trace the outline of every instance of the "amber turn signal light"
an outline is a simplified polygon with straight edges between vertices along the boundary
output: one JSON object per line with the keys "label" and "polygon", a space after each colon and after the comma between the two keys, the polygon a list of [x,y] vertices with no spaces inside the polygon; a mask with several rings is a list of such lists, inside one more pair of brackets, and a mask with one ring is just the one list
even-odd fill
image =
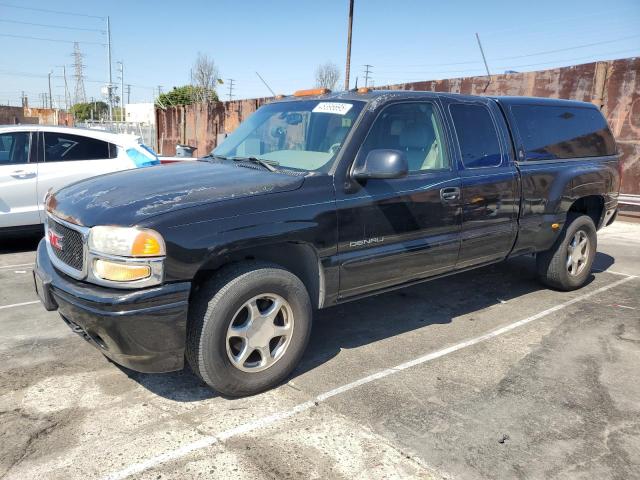
{"label": "amber turn signal light", "polygon": [[309,96],[322,95],[330,93],[332,91],[326,88],[316,88],[318,89],[313,89],[299,90],[294,93],[294,96],[298,97],[305,96]]}
{"label": "amber turn signal light", "polygon": [[147,278],[151,275],[151,270],[149,266],[145,265],[137,265],[118,263],[100,259],[97,259],[94,264],[94,273],[100,278],[106,280],[118,282],[125,282],[139,280]]}
{"label": "amber turn signal light", "polygon": [[157,237],[147,231],[141,231],[136,237],[133,243],[131,251],[131,256],[157,256],[162,255],[163,249]]}

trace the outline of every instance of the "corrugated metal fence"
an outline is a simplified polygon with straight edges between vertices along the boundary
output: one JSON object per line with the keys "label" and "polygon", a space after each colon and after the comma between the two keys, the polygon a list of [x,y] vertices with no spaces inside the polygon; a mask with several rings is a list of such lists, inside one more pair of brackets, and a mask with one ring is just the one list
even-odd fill
{"label": "corrugated metal fence", "polygon": [[[640,195],[640,57],[630,58],[533,72],[497,75],[493,76],[491,83],[487,86],[487,77],[470,77],[398,84],[378,88],[418,90],[484,95],[518,95],[572,99],[596,103],[602,109],[613,131],[623,155],[623,181],[621,191],[627,194]],[[205,155],[215,146],[220,135],[233,131],[241,121],[271,98],[259,98],[249,100],[200,104],[156,110],[158,143],[159,151],[165,155],[173,155],[177,143],[195,146],[197,155]]]}

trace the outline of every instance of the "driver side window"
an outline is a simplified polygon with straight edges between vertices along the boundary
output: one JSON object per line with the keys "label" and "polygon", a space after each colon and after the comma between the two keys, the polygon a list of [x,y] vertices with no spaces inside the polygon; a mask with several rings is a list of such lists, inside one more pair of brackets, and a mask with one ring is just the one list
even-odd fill
{"label": "driver side window", "polygon": [[444,148],[443,137],[434,107],[431,103],[421,102],[419,103],[400,103],[392,105],[384,109],[375,120],[360,151],[359,155],[366,155],[373,149],[392,149],[404,152],[407,158],[410,173],[421,173],[433,170],[449,169],[449,162]]}

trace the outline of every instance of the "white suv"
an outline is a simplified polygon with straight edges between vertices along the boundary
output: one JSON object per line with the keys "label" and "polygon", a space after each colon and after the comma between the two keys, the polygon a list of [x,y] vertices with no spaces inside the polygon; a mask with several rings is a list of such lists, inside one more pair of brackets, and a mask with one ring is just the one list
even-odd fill
{"label": "white suv", "polygon": [[27,230],[44,222],[43,204],[45,196],[50,189],[56,190],[73,182],[105,173],[160,164],[156,154],[140,142],[138,137],[133,135],[115,134],[102,131],[76,128],[34,125],[0,126],[0,240],[3,232]]}

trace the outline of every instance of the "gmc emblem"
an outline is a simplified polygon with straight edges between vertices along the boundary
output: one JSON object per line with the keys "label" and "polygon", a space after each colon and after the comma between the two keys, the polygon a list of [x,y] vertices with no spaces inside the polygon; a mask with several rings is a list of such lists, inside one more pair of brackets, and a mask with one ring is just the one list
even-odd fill
{"label": "gmc emblem", "polygon": [[49,242],[52,247],[60,251],[64,250],[63,249],[63,238],[65,238],[52,230],[49,230],[48,233]]}

